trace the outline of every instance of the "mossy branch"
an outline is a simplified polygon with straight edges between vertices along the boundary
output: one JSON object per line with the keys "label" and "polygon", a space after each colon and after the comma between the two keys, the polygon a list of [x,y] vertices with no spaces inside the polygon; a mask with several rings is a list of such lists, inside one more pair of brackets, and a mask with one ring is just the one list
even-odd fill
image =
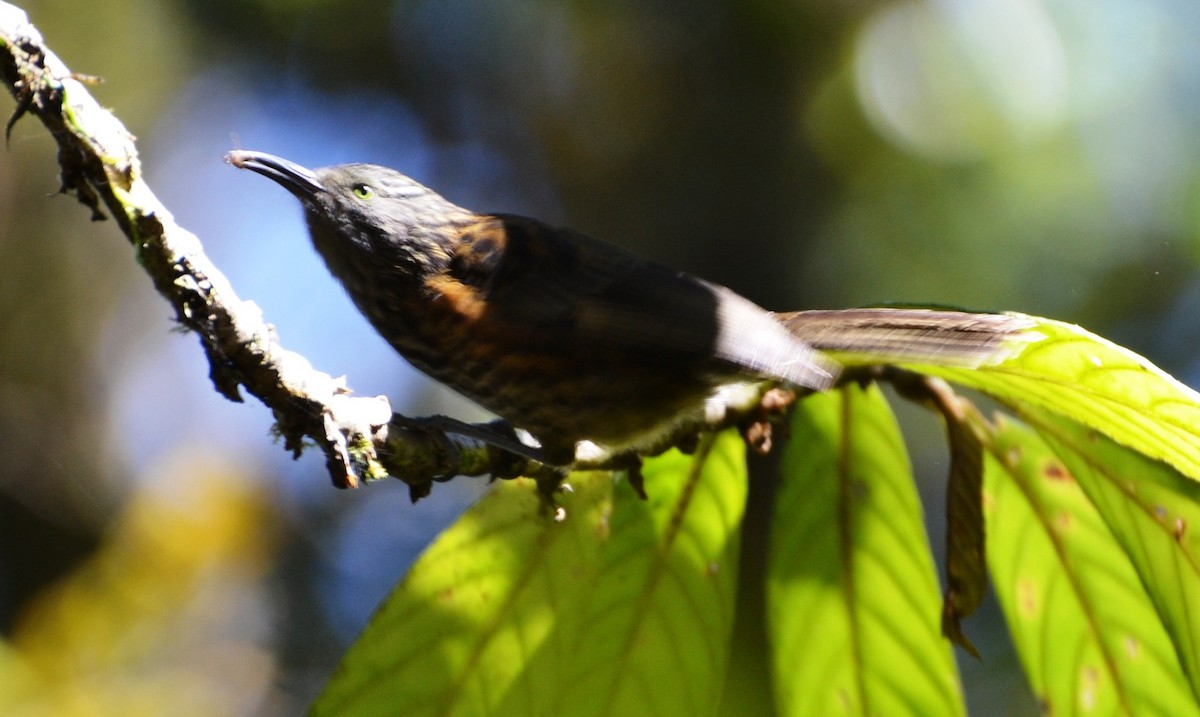
{"label": "mossy branch", "polygon": [[[240,299],[229,282],[206,255],[197,236],[178,225],[144,179],[133,136],[115,116],[96,102],[85,86],[92,78],[74,73],[50,50],[23,10],[0,1],[0,75],[18,103],[5,130],[27,115],[38,117],[57,141],[62,193],[73,194],[99,221],[110,213],[133,245],[140,266],[148,273],[159,293],[170,303],[180,324],[198,336],[210,366],[210,378],[218,393],[233,401],[242,401],[242,390],[258,398],[272,411],[286,448],[298,456],[309,438],[323,451],[334,486],[348,488],[391,475],[408,483],[414,500],[427,494],[434,482],[458,475],[535,476],[547,491],[561,480],[562,470],[533,460],[537,453],[489,426],[461,424],[447,419],[415,420],[393,414],[386,397],[355,397],[344,381],[314,369],[305,357],[284,348],[256,305]],[[770,424],[785,411],[791,399],[780,401],[776,390],[765,393],[763,403],[682,423],[660,448],[694,439],[696,431],[739,425],[752,443],[764,450],[770,445]],[[637,467],[637,456],[603,455],[577,461],[574,468]]]}
{"label": "mossy branch", "polygon": [[444,476],[522,472],[529,467],[479,440],[447,435],[444,431],[396,424],[386,397],[354,397],[344,381],[314,369],[304,357],[283,347],[255,304],[242,300],[205,253],[199,238],[179,225],[155,195],[143,175],[134,139],[120,121],[93,99],[85,84],[91,79],[74,73],[48,48],[41,35],[20,8],[0,2],[0,75],[18,103],[6,130],[27,114],[38,117],[57,141],[62,193],[70,193],[91,210],[93,219],[104,219],[106,209],[133,245],[140,266],[148,273],[159,293],[172,305],[179,323],[197,335],[210,364],[210,377],[219,394],[240,403],[243,389],[271,408],[286,448],[299,455],[307,437],[323,451],[334,486],[357,487],[365,480],[394,475],[408,482],[416,498],[428,492],[431,482]]}

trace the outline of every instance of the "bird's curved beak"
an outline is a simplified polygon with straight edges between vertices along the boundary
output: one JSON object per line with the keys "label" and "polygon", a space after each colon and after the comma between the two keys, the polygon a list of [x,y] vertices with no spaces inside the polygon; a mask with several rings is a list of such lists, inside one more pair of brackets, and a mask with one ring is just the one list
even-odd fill
{"label": "bird's curved beak", "polygon": [[237,168],[248,169],[274,180],[302,201],[326,190],[312,170],[277,156],[257,151],[235,150],[225,155],[225,161]]}

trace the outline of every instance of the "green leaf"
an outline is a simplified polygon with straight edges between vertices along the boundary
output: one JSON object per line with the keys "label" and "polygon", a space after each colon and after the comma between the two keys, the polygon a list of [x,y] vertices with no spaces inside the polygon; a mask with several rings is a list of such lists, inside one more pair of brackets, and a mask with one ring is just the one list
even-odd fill
{"label": "green leaf", "polygon": [[[1089,441],[1054,441],[1056,449],[1072,467],[1070,471],[1033,429],[1000,416],[987,444],[985,472],[985,501],[988,536],[987,555],[994,586],[1030,684],[1045,714],[1162,715],[1200,715],[1172,644],[1129,556],[1076,480],[1096,457]],[[1137,467],[1130,460],[1146,460],[1116,446],[1125,456],[1106,456],[1105,462],[1116,457],[1120,472]],[[1078,440],[1086,431],[1064,421],[1060,428]],[[1107,482],[1111,478],[1093,475],[1083,480]]]}
{"label": "green leaf", "polygon": [[1200,396],[1138,355],[1075,326],[1029,316],[1035,324],[1031,332],[1044,338],[1013,348],[1013,354],[998,363],[972,369],[930,365],[900,364],[906,368],[974,388],[1006,404],[1023,403],[1058,413],[1101,432],[1121,444],[1168,463],[1193,480],[1200,480]]}
{"label": "green leaf", "polygon": [[[1200,486],[1166,464],[1149,459],[1075,423],[1036,408],[1025,406],[1020,414],[1035,427],[1055,451],[1111,531],[1123,554],[1130,560],[1174,648],[1176,658],[1190,682],[1193,699],[1200,694],[1200,584],[1200,537],[1192,527],[1200,524]],[[1130,634],[1145,641],[1152,632],[1143,619],[1130,626]],[[1156,681],[1154,690],[1167,691]]]}
{"label": "green leaf", "polygon": [[435,541],[393,593],[349,652],[314,709],[315,714],[362,715],[701,715],[713,713],[723,684],[734,612],[740,525],[747,491],[744,445],[735,432],[704,438],[694,457],[672,452],[646,462],[643,472],[649,501],[640,501],[626,483],[615,484],[608,473],[573,474],[568,481],[575,491],[560,496],[567,520],[554,523],[530,481],[502,482]]}
{"label": "green leaf", "polygon": [[904,447],[894,417],[878,388],[853,386],[807,397],[796,406],[792,438],[784,457],[784,478],[777,499],[768,569],[768,611],[777,701],[781,715],[962,715],[964,708],[951,646],[940,634],[938,584]]}

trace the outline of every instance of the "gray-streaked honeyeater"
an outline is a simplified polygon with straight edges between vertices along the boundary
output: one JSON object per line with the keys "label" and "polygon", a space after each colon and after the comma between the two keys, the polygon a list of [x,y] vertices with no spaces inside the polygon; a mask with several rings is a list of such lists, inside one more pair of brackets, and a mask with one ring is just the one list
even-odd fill
{"label": "gray-streaked honeyeater", "polygon": [[253,151],[232,151],[226,160],[272,179],[300,199],[315,248],[375,329],[412,364],[536,437],[549,463],[570,464],[581,440],[615,451],[647,444],[728,385],[769,379],[804,389],[824,390],[835,382],[839,366],[821,352],[843,350],[938,363],[974,364],[989,358],[1029,323],[1013,316],[913,309],[863,309],[775,314],[726,288],[641,258],[592,236],[517,215],[477,213],[458,206],[398,171],[371,164],[346,164],[311,170],[275,156]]}

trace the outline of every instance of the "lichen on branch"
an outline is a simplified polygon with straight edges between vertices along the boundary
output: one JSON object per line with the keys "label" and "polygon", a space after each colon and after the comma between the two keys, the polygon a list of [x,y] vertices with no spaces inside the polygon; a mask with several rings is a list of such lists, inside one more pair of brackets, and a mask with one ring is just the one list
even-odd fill
{"label": "lichen on branch", "polygon": [[232,401],[241,401],[243,389],[271,408],[284,446],[298,456],[308,441],[320,447],[334,486],[357,487],[366,480],[395,475],[410,485],[414,499],[427,493],[434,480],[455,475],[523,471],[527,466],[478,440],[447,436],[441,431],[396,424],[386,397],[355,397],[345,383],[313,368],[306,358],[284,348],[256,305],[241,298],[205,253],[197,236],[178,225],[143,177],[134,138],[113,114],[99,105],[85,86],[90,78],[74,73],[53,53],[20,8],[0,2],[0,75],[17,102],[5,131],[25,116],[38,117],[57,142],[61,192],[73,195],[92,211],[92,219],[104,219],[106,209],[133,245],[140,266],[149,274],[157,290],[172,306],[179,323],[198,336],[210,366],[210,377],[217,391]]}

